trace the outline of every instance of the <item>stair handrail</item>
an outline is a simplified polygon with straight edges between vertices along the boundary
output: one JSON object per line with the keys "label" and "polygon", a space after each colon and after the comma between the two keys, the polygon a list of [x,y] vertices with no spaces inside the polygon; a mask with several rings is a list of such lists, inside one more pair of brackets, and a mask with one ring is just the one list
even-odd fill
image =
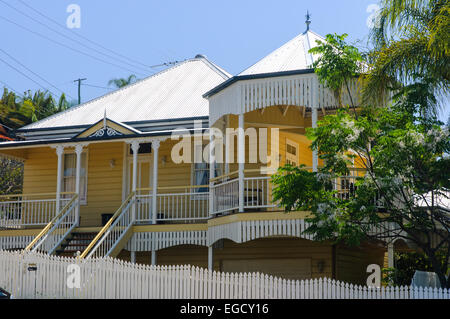
{"label": "stair handrail", "polygon": [[74,194],[72,198],[62,209],[44,228],[27,246],[24,250],[25,252],[29,252],[38,241],[46,235],[47,235],[52,228],[58,221],[67,211],[78,198],[78,194]]}
{"label": "stair handrail", "polygon": [[99,241],[102,237],[110,228],[113,223],[122,213],[124,209],[133,198],[135,196],[135,192],[133,190],[128,196],[122,203],[121,205],[105,225],[91,242],[88,246],[78,258],[80,259],[84,259],[89,253],[92,249]]}

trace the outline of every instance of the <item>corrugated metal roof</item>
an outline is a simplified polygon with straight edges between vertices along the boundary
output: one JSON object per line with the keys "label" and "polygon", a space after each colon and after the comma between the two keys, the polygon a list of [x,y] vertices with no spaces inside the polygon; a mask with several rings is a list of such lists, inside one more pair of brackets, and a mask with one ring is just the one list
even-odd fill
{"label": "corrugated metal roof", "polygon": [[307,32],[300,34],[260,60],[242,72],[238,75],[249,75],[299,70],[311,68],[311,66],[316,57],[313,56],[308,52],[310,48],[317,46],[316,40],[326,41],[324,38],[312,31],[307,31]]}
{"label": "corrugated metal roof", "polygon": [[24,127],[23,130],[93,124],[103,118],[105,111],[108,118],[114,121],[123,122],[161,120],[200,117],[209,115],[208,101],[201,96],[204,93],[228,79],[231,75],[203,57],[197,57],[183,62],[163,71],[120,89],[70,109]]}

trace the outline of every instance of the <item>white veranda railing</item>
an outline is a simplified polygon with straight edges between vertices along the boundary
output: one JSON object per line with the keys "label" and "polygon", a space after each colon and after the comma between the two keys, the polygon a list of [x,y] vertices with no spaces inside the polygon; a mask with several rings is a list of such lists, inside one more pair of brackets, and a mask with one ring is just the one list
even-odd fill
{"label": "white veranda railing", "polygon": [[210,187],[213,194],[212,199],[213,199],[212,212],[214,214],[229,212],[239,209],[239,180],[236,178],[228,180],[223,180],[221,183],[213,185]]}
{"label": "white veranda railing", "polygon": [[[30,226],[42,226],[47,224],[57,215],[56,206],[56,194],[47,194],[28,194],[6,195],[0,196],[0,228],[20,228]],[[70,198],[65,198],[62,196],[60,200],[60,208],[64,207],[70,200]],[[64,193],[61,195],[72,195],[74,194]]]}
{"label": "white veranda railing", "polygon": [[141,224],[147,224],[152,222],[154,218],[157,223],[170,222],[191,222],[200,221],[209,218],[209,185],[202,185],[200,186],[161,187],[160,187],[156,196],[156,214],[153,216],[153,196],[150,189],[138,189],[136,197],[136,223]]}

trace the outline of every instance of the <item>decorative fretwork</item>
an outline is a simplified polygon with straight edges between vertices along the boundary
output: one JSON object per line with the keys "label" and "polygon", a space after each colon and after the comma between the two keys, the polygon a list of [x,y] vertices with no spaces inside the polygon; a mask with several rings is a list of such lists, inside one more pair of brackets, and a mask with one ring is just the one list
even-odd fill
{"label": "decorative fretwork", "polygon": [[118,136],[123,135],[123,134],[109,127],[103,127],[88,137],[103,137]]}

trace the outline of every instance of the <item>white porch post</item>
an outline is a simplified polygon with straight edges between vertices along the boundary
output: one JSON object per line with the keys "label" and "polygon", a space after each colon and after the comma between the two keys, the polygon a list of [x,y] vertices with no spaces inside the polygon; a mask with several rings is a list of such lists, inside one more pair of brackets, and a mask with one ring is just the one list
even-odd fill
{"label": "white porch post", "polygon": [[[156,224],[157,214],[157,198],[158,176],[158,156],[160,144],[160,140],[153,140],[151,146],[152,144],[152,149],[154,150],[153,165],[153,175],[152,196],[152,224]],[[153,251],[152,253],[152,259],[153,257]]]}
{"label": "white porch post", "polygon": [[55,215],[59,213],[60,209],[61,190],[62,172],[62,164],[64,150],[64,146],[60,145],[59,144],[56,148],[57,158],[58,156],[57,169],[57,179],[56,200],[56,208]]}
{"label": "white porch post", "polygon": [[136,253],[135,251],[131,251],[130,254],[130,259],[131,263],[136,263]]}
{"label": "white porch post", "polygon": [[213,182],[211,182],[211,179],[215,177],[215,152],[214,148],[215,148],[214,140],[214,136],[211,128],[210,127],[209,136],[209,142],[210,140],[209,147],[209,179],[210,177],[209,186],[209,213],[212,214],[214,209],[214,205],[213,200],[214,199],[213,194]]}
{"label": "white porch post", "polygon": [[[312,93],[312,107],[311,105],[312,113],[312,126],[313,128],[317,128],[318,113],[318,91],[319,89],[318,84],[318,80],[317,76],[313,78]],[[313,172],[317,172],[318,170],[318,154],[317,150],[313,150],[312,157]]]}
{"label": "white porch post", "polygon": [[239,212],[244,212],[244,179],[245,157],[245,145],[244,122],[244,113],[239,114],[238,131],[238,170],[239,176],[238,174],[239,184]]}
{"label": "white porch post", "polygon": [[223,158],[224,164],[224,174],[228,174],[230,172],[229,159],[228,160],[229,154],[228,150],[229,144],[229,142],[227,137],[226,134],[228,120],[226,117],[226,119],[223,126],[223,130],[222,132],[224,137],[223,141],[224,153],[223,155],[224,159]]}
{"label": "white porch post", "polygon": [[393,243],[389,243],[388,246],[388,267],[390,268],[394,268],[394,245]]}
{"label": "white porch post", "polygon": [[78,197],[78,202],[76,212],[76,224],[79,225],[80,209],[80,188],[81,168],[81,160],[83,148],[83,145],[76,145],[75,149],[76,155],[76,182],[75,191]]}
{"label": "white porch post", "polygon": [[213,271],[214,270],[213,267],[213,246],[211,245],[212,246],[208,246],[208,269],[209,271]]}
{"label": "white porch post", "polygon": [[132,191],[135,192],[137,188],[137,177],[138,153],[140,144],[138,141],[134,141],[131,143],[131,147],[133,152],[133,170],[132,175],[133,173],[132,180]]}
{"label": "white porch post", "polygon": [[151,252],[151,264],[152,266],[156,265],[157,260],[156,259],[157,255],[156,257],[156,252],[157,251],[153,250]]}
{"label": "white porch post", "polygon": [[[132,175],[133,173],[132,180],[132,192],[136,192],[137,186],[137,174],[138,156],[139,146],[140,146],[138,141],[134,141],[131,143],[131,147],[133,152],[133,170]],[[136,218],[136,205],[134,204],[132,208],[132,220],[134,221]]]}

